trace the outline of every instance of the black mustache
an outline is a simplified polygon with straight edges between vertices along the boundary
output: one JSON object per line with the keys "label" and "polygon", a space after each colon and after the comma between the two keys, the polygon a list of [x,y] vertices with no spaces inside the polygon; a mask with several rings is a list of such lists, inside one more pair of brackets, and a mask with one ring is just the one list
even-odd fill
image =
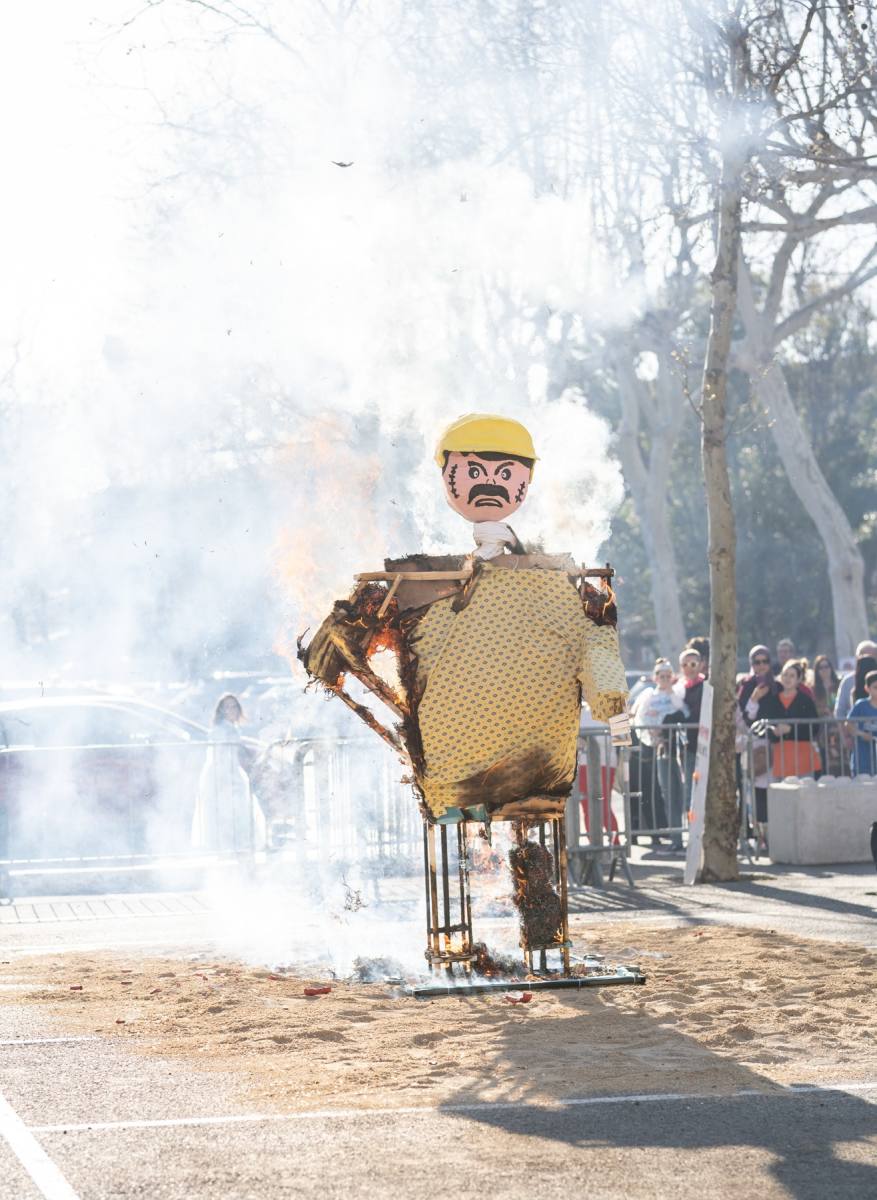
{"label": "black mustache", "polygon": [[510,499],[507,489],[500,485],[485,483],[476,483],[469,492],[468,501],[470,503],[479,496],[492,497],[497,497],[502,499],[509,503]]}

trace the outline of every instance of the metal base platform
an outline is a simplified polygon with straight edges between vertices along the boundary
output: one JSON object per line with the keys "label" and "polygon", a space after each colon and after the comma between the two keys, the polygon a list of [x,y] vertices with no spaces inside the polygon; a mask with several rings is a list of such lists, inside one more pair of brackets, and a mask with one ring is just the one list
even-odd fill
{"label": "metal base platform", "polygon": [[495,980],[485,979],[474,982],[461,982],[454,984],[427,984],[403,989],[406,994],[418,999],[446,998],[454,996],[499,993],[515,991],[535,991],[590,988],[625,985],[644,985],[647,977],[637,969],[620,966],[608,972],[579,977],[561,976],[523,981],[519,980]]}

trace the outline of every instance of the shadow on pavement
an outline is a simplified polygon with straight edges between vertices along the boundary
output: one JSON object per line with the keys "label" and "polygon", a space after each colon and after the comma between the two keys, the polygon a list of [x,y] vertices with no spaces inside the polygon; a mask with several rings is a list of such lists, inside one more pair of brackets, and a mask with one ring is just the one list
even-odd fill
{"label": "shadow on pavement", "polygon": [[[740,1152],[740,1172],[736,1182],[728,1180],[728,1195],[758,1195],[758,1176],[745,1155],[759,1149],[772,1156],[767,1171],[796,1200],[859,1200],[877,1194],[877,1165],[847,1157],[850,1143],[862,1143],[877,1136],[877,1106],[848,1093],[827,1091],[816,1093],[768,1093],[760,1096],[718,1097],[706,1101],[590,1106],[549,1109],[537,1106],[513,1109],[480,1110],[469,1115],[473,1121],[511,1134],[543,1139],[574,1148],[670,1149],[680,1151],[730,1149]],[[844,1144],[844,1155],[835,1154],[835,1144]],[[869,1146],[861,1145],[862,1157],[869,1154]]]}
{"label": "shadow on pavement", "polygon": [[[456,1115],[494,1129],[579,1149],[606,1147],[689,1151],[719,1149],[739,1151],[741,1192],[731,1188],[727,1194],[757,1195],[759,1179],[773,1178],[796,1200],[854,1200],[877,1195],[877,1168],[872,1138],[877,1138],[877,1106],[853,1094],[829,1090],[792,1090],[762,1075],[750,1064],[784,1057],[758,1059],[759,1046],[748,1044],[748,1062],[738,1062],[674,1028],[672,1016],[663,1017],[617,1003],[614,994],[560,993],[550,1011],[510,1009],[501,1036],[485,1054],[480,1078],[459,1089],[442,1107],[484,1105]],[[608,1104],[563,1105],[567,1101],[597,1096],[634,1096],[646,1094],[690,1097],[642,1102],[620,1099]],[[685,1003],[684,983],[673,976],[661,998],[671,1006]],[[736,1017],[721,1010],[710,1019],[711,1029],[722,1030],[732,1025]],[[760,1151],[747,1162],[747,1152]]]}
{"label": "shadow on pavement", "polygon": [[877,908],[815,893],[780,887],[774,887],[758,882],[743,881],[739,883],[730,883],[711,886],[725,890],[758,898],[828,911],[847,916],[852,915],[859,916],[872,920],[877,919]]}
{"label": "shadow on pavement", "polygon": [[738,896],[848,917],[859,917],[871,921],[877,919],[877,905],[860,903],[827,893],[825,889],[840,880],[861,879],[863,883],[871,883],[873,871],[869,864],[838,865],[833,868],[801,868],[772,864],[763,872],[742,872],[739,881],[688,888],[684,886],[680,865],[640,860],[631,864],[636,887],[618,881],[606,882],[603,888],[579,887],[570,889],[570,913],[578,915],[618,915],[647,912],[678,917],[681,924],[702,921],[704,904],[711,909],[722,905],[722,897]]}

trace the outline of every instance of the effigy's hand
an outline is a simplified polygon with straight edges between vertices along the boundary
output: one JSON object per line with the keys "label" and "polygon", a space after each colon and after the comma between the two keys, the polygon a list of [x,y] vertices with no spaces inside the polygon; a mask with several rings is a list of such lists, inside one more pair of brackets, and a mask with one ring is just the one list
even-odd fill
{"label": "effigy's hand", "polygon": [[627,713],[621,713],[614,716],[610,717],[608,722],[610,731],[612,745],[617,746],[628,746],[632,745],[630,718]]}

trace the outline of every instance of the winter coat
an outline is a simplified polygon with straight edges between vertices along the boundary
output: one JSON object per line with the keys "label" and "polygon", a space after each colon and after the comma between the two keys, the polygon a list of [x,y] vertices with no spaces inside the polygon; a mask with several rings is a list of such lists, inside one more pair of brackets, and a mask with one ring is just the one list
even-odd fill
{"label": "winter coat", "polygon": [[[811,718],[816,719],[818,716],[815,704],[811,696],[805,694],[799,689],[789,707],[785,707],[781,701],[779,692],[771,692],[762,698],[758,705],[757,719],[765,719],[773,723],[791,722]],[[790,733],[786,735],[784,740],[790,739],[803,742],[808,742],[814,739],[816,731],[811,724],[793,724]],[[781,739],[778,735],[769,730],[768,735],[773,742]]]}

